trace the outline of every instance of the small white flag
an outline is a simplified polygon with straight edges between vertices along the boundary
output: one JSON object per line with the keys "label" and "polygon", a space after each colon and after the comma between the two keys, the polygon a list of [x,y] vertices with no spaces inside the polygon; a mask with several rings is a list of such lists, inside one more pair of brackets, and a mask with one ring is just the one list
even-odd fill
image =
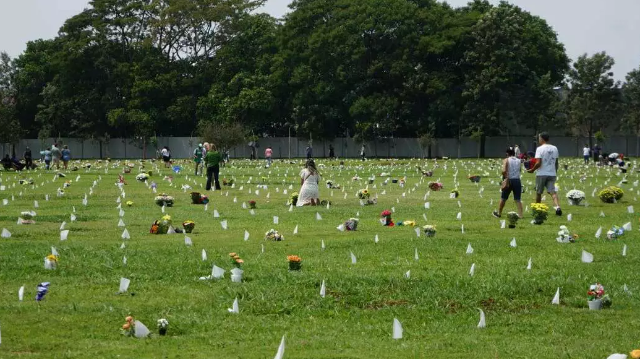
{"label": "small white flag", "polygon": [[57,249],[53,246],[51,248],[51,254],[55,256],[59,256]]}
{"label": "small white flag", "polygon": [[470,269],[469,274],[470,276],[474,276],[475,272],[475,263],[473,263]]}
{"label": "small white flag", "polygon": [[126,247],[124,242],[123,242],[120,247],[120,249],[125,249]]}
{"label": "small white flag", "polygon": [[474,250],[470,243],[469,243],[467,248],[466,250],[466,254],[471,254],[475,251]]}
{"label": "small white flag", "polygon": [[402,339],[403,335],[403,329],[401,323],[397,320],[399,319],[394,318],[393,323],[393,339],[397,340],[398,339]]}
{"label": "small white flag", "polygon": [[374,238],[374,243],[378,243],[379,241],[379,237],[377,233]]}
{"label": "small white flag", "polygon": [[237,297],[236,297],[232,305],[232,308],[228,308],[228,311],[231,313],[238,314],[239,312],[239,308],[238,301]]}
{"label": "small white flag", "polygon": [[417,237],[419,238],[421,236],[421,232],[420,228],[414,228],[414,230],[416,234]]}
{"label": "small white flag", "polygon": [[318,221],[322,220],[322,219],[321,215],[317,212],[316,214],[316,218]]}
{"label": "small white flag", "polygon": [[464,234],[464,225],[461,225],[461,233]]}
{"label": "small white flag", "polygon": [[70,220],[71,222],[75,222],[77,218],[78,217],[74,214],[71,214],[70,216]]}
{"label": "small white flag", "polygon": [[120,220],[119,218],[118,227],[125,227],[125,224],[123,220],[121,218]]}
{"label": "small white flag", "polygon": [[249,232],[246,230],[245,229],[244,236],[244,241],[248,241],[250,236]]}
{"label": "small white flag", "polygon": [[214,212],[213,217],[215,218],[219,218],[220,216],[219,212],[215,209],[214,208]]}
{"label": "small white flag", "polygon": [[570,222],[572,221],[572,214],[568,214],[567,217],[567,221]]}
{"label": "small white flag", "polygon": [[627,246],[626,243],[623,247],[622,254],[622,256],[626,256],[627,254]]}
{"label": "small white flag", "polygon": [[23,301],[24,297],[24,291],[25,287],[24,285],[20,287],[18,293],[18,297],[19,301]]}
{"label": "small white flag", "polygon": [[417,262],[419,259],[419,257],[418,250],[419,249],[415,248],[414,254],[414,258]]}
{"label": "small white flag", "polygon": [[130,239],[130,235],[127,229],[125,228],[121,236],[122,239]]}
{"label": "small white flag", "polygon": [[121,278],[120,282],[119,293],[125,293],[128,289],[130,282],[130,280],[126,278]]}
{"label": "small white flag", "polygon": [[501,228],[501,229],[505,229],[506,227],[506,220],[500,220]]}
{"label": "small white flag", "polygon": [[632,230],[632,226],[631,222],[628,222],[623,225],[623,229],[626,231],[630,231]]}
{"label": "small white flag", "polygon": [[321,240],[321,249],[324,250],[325,248],[325,244],[324,240]]}
{"label": "small white flag", "polygon": [[35,200],[34,203],[34,208],[39,208],[39,204],[37,200]]}
{"label": "small white flag", "polygon": [[456,215],[457,220],[461,220],[462,216],[461,212],[458,212],[457,217]]}
{"label": "small white flag", "polygon": [[320,296],[323,298],[325,298],[326,295],[326,291],[325,280],[323,280],[321,286],[320,292]]}
{"label": "small white flag", "polygon": [[225,270],[213,264],[211,277],[215,279],[220,279],[224,277]]}
{"label": "small white flag", "polygon": [[482,309],[478,309],[480,310],[480,318],[479,322],[477,326],[477,328],[485,328],[486,326],[486,319],[485,314]]}
{"label": "small white flag", "polygon": [[282,359],[284,358],[285,346],[285,336],[283,336],[281,340],[281,342],[279,346],[276,354],[274,358],[275,359]]}
{"label": "small white flag", "polygon": [[430,209],[430,202],[425,202],[424,204],[424,208],[426,209]]}
{"label": "small white flag", "polygon": [[594,258],[592,254],[584,250],[582,250],[582,252],[581,259],[583,263],[592,263]]}
{"label": "small white flag", "polygon": [[123,256],[123,265],[125,265],[126,267],[127,263],[127,257],[125,256]]}
{"label": "small white flag", "polygon": [[410,279],[410,270],[408,271],[404,274],[404,278],[406,279]]}
{"label": "small white flag", "polygon": [[551,303],[555,305],[559,305],[560,303],[560,288],[558,288],[557,291],[554,296]]}
{"label": "small white flag", "polygon": [[65,226],[66,226],[66,222],[63,221],[60,227],[60,231],[64,230]]}
{"label": "small white flag", "polygon": [[298,234],[298,226],[297,224],[293,231],[293,234],[296,235]]}
{"label": "small white flag", "polygon": [[529,258],[528,263],[526,268],[527,270],[531,270],[532,268],[532,258]]}
{"label": "small white flag", "polygon": [[600,228],[596,231],[595,236],[595,238],[599,239],[601,237],[602,231],[602,227],[598,227]]}
{"label": "small white flag", "polygon": [[512,248],[516,248],[517,246],[516,240],[514,237],[510,243],[510,245]]}
{"label": "small white flag", "polygon": [[205,249],[202,249],[201,258],[202,256],[202,261],[206,261],[207,259],[207,254]]}
{"label": "small white flag", "polygon": [[227,220],[224,220],[220,222],[221,224],[221,226],[223,230],[227,230],[228,226]]}
{"label": "small white flag", "polygon": [[632,206],[628,206],[627,209],[629,214],[633,214],[634,212],[634,207]]}
{"label": "small white flag", "polygon": [[150,333],[149,329],[142,323],[137,320],[133,323],[135,323],[134,327],[135,329],[134,334],[136,338],[146,338]]}
{"label": "small white flag", "polygon": [[186,236],[185,235],[184,241],[186,246],[191,246],[193,245],[192,240],[190,237]]}
{"label": "small white flag", "polygon": [[67,240],[69,234],[69,230],[64,230],[60,232],[60,240],[63,241]]}
{"label": "small white flag", "polygon": [[274,216],[273,219],[273,223],[275,224],[279,224],[279,218],[278,216]]}
{"label": "small white flag", "polygon": [[355,255],[354,256],[353,252],[350,252],[351,258],[351,260],[352,264],[356,264],[357,263],[357,259]]}

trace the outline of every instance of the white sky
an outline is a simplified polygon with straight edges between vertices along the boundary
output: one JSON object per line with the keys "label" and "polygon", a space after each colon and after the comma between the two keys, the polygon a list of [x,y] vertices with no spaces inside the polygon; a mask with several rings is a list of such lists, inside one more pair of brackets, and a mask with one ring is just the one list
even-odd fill
{"label": "white sky", "polygon": [[[566,48],[569,56],[573,59],[584,53],[590,54],[604,50],[616,60],[614,71],[617,79],[623,80],[627,72],[640,66],[640,0],[509,0],[513,3],[536,15],[541,16],[555,29]],[[1,7],[0,16],[0,51],[6,51],[12,58],[18,55],[25,49],[27,41],[43,38],[53,38],[66,19],[82,11],[88,4],[88,0],[0,0]],[[263,10],[278,18],[287,12],[289,0],[269,0]],[[450,5],[459,6],[466,4],[468,0],[449,0]],[[499,1],[491,0],[494,4]]]}

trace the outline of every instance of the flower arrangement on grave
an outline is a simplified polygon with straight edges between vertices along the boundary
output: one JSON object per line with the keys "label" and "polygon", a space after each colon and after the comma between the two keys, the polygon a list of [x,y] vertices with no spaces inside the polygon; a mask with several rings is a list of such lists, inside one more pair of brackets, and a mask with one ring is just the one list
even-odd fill
{"label": "flower arrangement on grave", "polygon": [[368,189],[361,189],[357,192],[357,196],[359,199],[366,200],[370,198],[370,193]]}
{"label": "flower arrangement on grave", "polygon": [[237,254],[237,253],[233,252],[228,254],[231,260],[231,264],[237,268],[241,268],[244,263],[243,259]]}
{"label": "flower arrangement on grave", "polygon": [[433,191],[439,191],[443,188],[443,184],[438,182],[430,182],[428,186]]}
{"label": "flower arrangement on grave", "polygon": [[67,181],[63,184],[63,188],[67,188],[71,186],[71,181]]}
{"label": "flower arrangement on grave", "polygon": [[45,269],[55,270],[57,267],[59,261],[59,257],[53,254],[50,254],[45,257],[45,265],[44,263]]}
{"label": "flower arrangement on grave", "polygon": [[297,204],[298,198],[299,196],[298,192],[292,192],[286,204],[292,206],[296,206]]}
{"label": "flower arrangement on grave", "polygon": [[426,225],[422,227],[423,231],[427,237],[433,237],[435,236],[437,231],[435,226],[433,225]]}
{"label": "flower arrangement on grave", "polygon": [[249,208],[252,209],[256,209],[256,203],[258,203],[254,200],[250,200],[249,202],[248,200]]}
{"label": "flower arrangement on grave", "polygon": [[580,204],[585,198],[586,197],[584,192],[579,190],[573,190],[569,191],[566,195],[566,197],[569,201],[571,205],[580,205]]}
{"label": "flower arrangement on grave", "polygon": [[152,234],[167,234],[168,231],[170,226],[171,226],[172,222],[171,216],[167,214],[163,216],[160,220],[156,220],[153,224],[150,230],[151,235]]}
{"label": "flower arrangement on grave", "polygon": [[508,227],[511,228],[515,228],[519,219],[520,219],[519,215],[515,212],[512,211],[507,213]]}
{"label": "flower arrangement on grave", "polygon": [[558,237],[556,238],[559,243],[575,243],[575,242],[578,238],[578,234],[573,234],[569,231],[567,227],[563,225],[564,226],[560,226],[560,230],[558,233]]}
{"label": "flower arrangement on grave", "polygon": [[607,308],[612,305],[612,301],[608,294],[605,293],[605,288],[601,284],[597,283],[590,286],[589,290],[587,293],[587,297],[589,304],[590,309],[596,309]]}
{"label": "flower arrangement on grave", "polygon": [[364,205],[376,205],[377,203],[377,198],[372,198],[374,199],[367,199],[364,203]]}
{"label": "flower arrangement on grave", "polygon": [[481,176],[479,175],[473,174],[475,175],[469,175],[468,178],[471,182],[476,183],[480,182],[481,178]]}
{"label": "flower arrangement on grave", "polygon": [[283,236],[277,231],[273,229],[272,229],[265,233],[265,240],[276,241],[282,241],[284,240],[284,236]]}
{"label": "flower arrangement on grave", "polygon": [[399,182],[399,186],[403,188],[405,185],[406,184],[406,180],[404,179],[400,179]]}
{"label": "flower arrangement on grave", "polygon": [[624,230],[623,228],[619,227],[614,225],[608,232],[607,230],[607,239],[612,240],[614,240],[623,235],[625,231]]}
{"label": "flower arrangement on grave", "polygon": [[292,271],[297,271],[301,270],[302,260],[299,256],[294,255],[290,255],[286,257],[289,265],[289,270]]}
{"label": "flower arrangement on grave", "polygon": [[453,198],[458,198],[460,194],[459,190],[457,188],[451,191],[451,196],[452,194]]}
{"label": "flower arrangement on grave", "polygon": [[191,192],[190,194],[191,196],[192,204],[205,204],[209,203],[209,199],[207,195],[202,194],[198,192]]}
{"label": "flower arrangement on grave", "polygon": [[531,207],[532,214],[534,219],[532,223],[540,225],[547,219],[549,207],[545,204],[539,203],[532,203],[530,207]]}
{"label": "flower arrangement on grave", "polygon": [[123,335],[128,336],[130,337],[135,335],[135,325],[134,318],[131,316],[127,316],[125,319],[125,324],[122,325],[121,332]]}
{"label": "flower arrangement on grave", "polygon": [[614,186],[610,186],[600,191],[598,195],[602,202],[607,203],[613,203],[619,200],[623,197],[624,193],[622,189],[618,187]]}
{"label": "flower arrangement on grave", "polygon": [[159,206],[161,206],[172,207],[174,203],[174,198],[164,193],[161,194],[155,197],[155,203]]}
{"label": "flower arrangement on grave", "polygon": [[157,321],[158,331],[159,331],[159,335],[163,336],[166,335],[169,323],[167,319],[162,318]]}
{"label": "flower arrangement on grave", "polygon": [[126,174],[127,174],[131,173],[132,169],[128,166],[125,166],[123,169],[123,173]]}
{"label": "flower arrangement on grave", "polygon": [[356,175],[357,176],[352,177],[352,181],[359,181],[360,179],[360,177]]}
{"label": "flower arrangement on grave", "polygon": [[330,189],[339,189],[342,187],[338,184],[334,183],[334,181],[332,180],[327,180],[326,183],[327,188]]}
{"label": "flower arrangement on grave", "polygon": [[399,226],[407,226],[414,227],[416,226],[416,222],[412,220],[403,220],[405,221],[400,221],[396,224]]}
{"label": "flower arrangement on grave", "polygon": [[231,186],[233,185],[235,181],[232,179],[227,179],[225,178],[222,180],[223,186]]}
{"label": "flower arrangement on grave", "polygon": [[433,171],[429,171],[421,170],[423,169],[419,166],[417,166],[418,171],[421,172],[422,175],[428,177],[432,177],[433,175]]}
{"label": "flower arrangement on grave", "polygon": [[392,214],[391,211],[387,210],[384,210],[380,215],[380,222],[385,226],[393,227],[395,225],[391,218]]}
{"label": "flower arrangement on grave", "polygon": [[149,174],[147,173],[141,173],[137,175],[136,176],[136,180],[142,182],[144,182],[148,180],[149,178]]}
{"label": "flower arrangement on grave", "polygon": [[127,201],[126,204],[129,208],[130,207],[134,205],[134,202],[132,201]]}
{"label": "flower arrangement on grave", "polygon": [[359,219],[355,218],[351,218],[344,223],[345,230],[350,231],[356,231],[359,223]]}
{"label": "flower arrangement on grave", "polygon": [[185,233],[192,233],[192,232],[195,227],[195,222],[191,220],[187,220],[182,223]]}

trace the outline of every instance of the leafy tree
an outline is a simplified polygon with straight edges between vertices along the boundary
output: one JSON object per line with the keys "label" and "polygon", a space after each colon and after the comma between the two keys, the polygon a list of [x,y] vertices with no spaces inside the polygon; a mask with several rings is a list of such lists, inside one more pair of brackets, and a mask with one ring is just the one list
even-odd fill
{"label": "leafy tree", "polygon": [[222,123],[202,122],[199,126],[199,133],[203,141],[214,144],[219,150],[225,150],[241,144],[243,143],[246,137],[246,132],[242,125],[238,123],[229,123],[231,124]]}
{"label": "leafy tree", "polygon": [[568,94],[564,104],[569,126],[575,134],[587,137],[589,141],[589,145],[592,146],[593,137],[596,132],[605,130],[608,126],[620,117],[620,97],[619,84],[614,79],[611,70],[614,64],[614,59],[602,51],[589,57],[585,54],[579,57],[569,72],[568,83]]}
{"label": "leafy tree", "polygon": [[21,131],[19,123],[16,116],[15,102],[14,73],[14,68],[11,60],[7,53],[0,51],[0,129],[0,143],[15,143],[20,139]]}
{"label": "leafy tree", "polygon": [[638,137],[636,150],[636,154],[640,154],[640,69],[634,69],[626,75],[626,81],[622,87],[622,92],[624,103],[624,111],[622,121],[622,127],[623,129],[632,133]]}

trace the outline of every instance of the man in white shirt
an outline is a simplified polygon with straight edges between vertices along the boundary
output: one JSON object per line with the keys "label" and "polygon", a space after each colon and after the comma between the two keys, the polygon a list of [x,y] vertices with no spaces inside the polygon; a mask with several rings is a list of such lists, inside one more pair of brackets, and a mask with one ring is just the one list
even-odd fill
{"label": "man in white shirt", "polygon": [[589,163],[590,151],[590,149],[588,145],[586,143],[583,149],[583,153],[584,163],[587,164]]}
{"label": "man in white shirt", "polygon": [[555,205],[556,215],[561,216],[562,212],[559,203],[558,197],[555,189],[555,185],[558,166],[559,153],[557,147],[548,144],[549,136],[545,131],[539,134],[539,143],[541,145],[537,148],[535,156],[536,160],[535,165],[527,172],[532,173],[537,170],[536,179],[536,203],[541,203],[542,194],[546,188],[548,193],[552,196]]}

